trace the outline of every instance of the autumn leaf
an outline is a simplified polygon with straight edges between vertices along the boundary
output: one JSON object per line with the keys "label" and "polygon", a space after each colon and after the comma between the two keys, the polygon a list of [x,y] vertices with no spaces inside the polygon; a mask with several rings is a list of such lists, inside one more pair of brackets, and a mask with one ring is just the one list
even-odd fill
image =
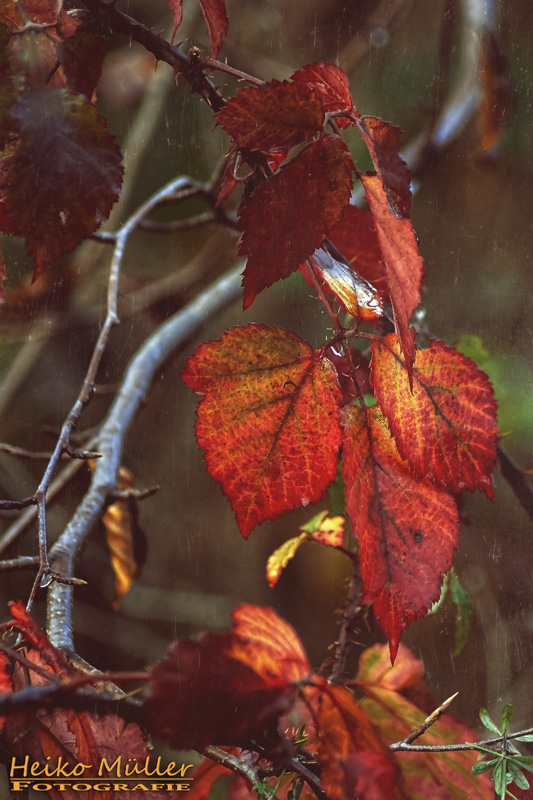
{"label": "autumn leaf", "polygon": [[[360,704],[376,727],[384,743],[390,744],[402,740],[412,731],[419,727],[426,717],[426,713],[402,695],[420,675],[421,664],[404,646],[400,647],[397,664],[392,667],[388,661],[387,649],[381,645],[376,645],[362,653],[355,685],[367,696]],[[467,751],[433,753],[425,752],[396,752],[396,756],[410,800],[426,800],[431,797],[445,800],[492,800],[494,792],[488,776],[472,776],[471,768],[476,760],[476,754]],[[422,745],[449,745],[475,741],[477,737],[467,726],[445,713],[429,729],[418,742]]]}
{"label": "autumn leaf", "polygon": [[[394,758],[383,741],[371,718],[349,690],[343,687],[330,685],[323,681],[316,688],[304,689],[313,719],[314,732],[310,732],[310,738],[305,747],[315,754],[321,769],[321,783],[329,800],[350,800],[355,797],[365,800],[407,800],[399,770]],[[370,773],[374,768],[381,792],[372,794]],[[391,794],[382,793],[386,787]]]}
{"label": "autumn leaf", "polygon": [[289,148],[304,141],[323,128],[324,120],[324,112],[321,102],[306,84],[274,80],[259,86],[248,87],[239,90],[235,98],[230,98],[222,109],[215,115],[217,120],[231,137],[236,146],[253,150],[267,151],[277,148]]}
{"label": "autumn leaf", "polygon": [[184,382],[204,397],[199,406],[196,433],[198,444],[205,452],[205,459],[209,473],[222,487],[229,499],[242,535],[246,538],[257,524],[298,506],[316,502],[336,475],[337,453],[341,437],[338,415],[341,398],[334,368],[328,360],[293,333],[260,325],[232,328],[219,341],[204,343],[189,360],[183,375]]}
{"label": "autumn leaf", "polygon": [[401,346],[405,356],[408,372],[414,359],[415,348],[413,332],[409,330],[409,322],[411,314],[420,302],[424,268],[411,222],[407,219],[399,219],[390,211],[387,196],[381,180],[377,175],[360,175],[373,218],[383,260],[388,289],[394,313],[395,322]]}
{"label": "autumn leaf", "polygon": [[[315,62],[293,73],[291,80],[296,83],[311,88],[316,97],[320,100],[324,113],[331,114],[338,112],[345,112],[350,113],[353,109],[353,105],[346,75],[342,69],[335,64]],[[351,118],[336,115],[335,120],[339,127],[344,128],[354,123]]]}
{"label": "autumn leaf", "polygon": [[410,392],[406,364],[395,335],[391,334],[381,340],[372,341],[372,355],[371,376],[377,400],[387,419],[401,456],[408,461],[416,475],[429,478],[439,486],[444,486],[455,493],[479,488],[492,498],[491,474],[496,456],[497,418],[493,387],[487,377],[472,360],[440,341],[433,341],[427,350],[417,350],[412,373],[413,392]]}
{"label": "autumn leaf", "polygon": [[[104,757],[110,765],[121,755],[126,759],[135,759],[142,767],[149,753],[140,728],[136,723],[127,723],[116,715],[100,715],[60,708],[54,708],[13,714],[6,718],[4,734],[8,750],[21,762],[28,756],[30,762],[47,760],[56,765],[59,759],[71,767],[80,762],[88,766],[83,777],[98,778],[98,767]],[[36,665],[36,670],[28,669],[15,662],[13,674],[13,691],[19,691],[32,686],[44,686],[57,677],[67,680],[80,674],[69,664],[61,653],[50,642],[26,611],[22,603],[10,603],[10,609],[13,619],[1,627],[15,626],[31,649],[21,651],[27,661]],[[119,800],[120,792],[110,790],[103,793],[92,789],[86,793],[87,800]],[[50,790],[51,800],[76,800],[78,793],[69,788],[65,791],[54,789]],[[133,792],[129,795],[136,800],[143,798],[162,798],[161,792]],[[112,771],[109,777],[118,777],[116,771]]]}
{"label": "autumn leaf", "polygon": [[241,604],[232,614],[234,625],[232,631],[226,634],[206,634],[195,640],[181,640],[171,647],[168,657],[151,669],[145,708],[146,718],[151,731],[177,748],[202,748],[208,744],[248,746],[252,740],[275,736],[280,715],[290,709],[295,699],[294,682],[306,678],[310,669],[304,650],[293,628],[271,609]]}
{"label": "autumn leaf", "polygon": [[11,72],[10,51],[8,46],[11,38],[11,28],[0,20],[0,149],[4,148],[13,130],[13,122],[10,111],[16,99],[16,93]]}
{"label": "autumn leaf", "polygon": [[427,612],[439,595],[443,574],[450,568],[453,554],[458,542],[458,516],[454,500],[446,491],[437,487],[428,479],[417,479],[400,456],[379,408],[375,406],[364,410],[353,407],[345,409],[344,423],[345,429],[343,473],[346,489],[346,506],[355,536],[359,539],[359,557],[363,586],[362,601],[371,604],[389,640],[391,660],[395,659],[402,632],[410,623]]}
{"label": "autumn leaf", "polygon": [[[135,499],[128,498],[115,501],[108,506],[102,518],[102,522],[106,533],[106,539],[111,555],[111,563],[115,577],[114,590],[113,608],[117,609],[121,599],[129,590],[134,580],[138,575],[146,557],[146,539],[138,523],[137,505]],[[117,489],[121,491],[133,488],[133,477],[130,471],[121,466],[118,474]]]}
{"label": "autumn leaf", "polygon": [[108,50],[109,39],[105,36],[84,32],[65,38],[58,43],[57,50],[59,60],[66,78],[68,89],[83,94],[90,101],[100,78],[103,60]]}
{"label": "autumn leaf", "polygon": [[85,99],[62,89],[34,89],[22,95],[10,112],[17,123],[20,140],[17,148],[4,159],[0,175],[0,228],[3,232],[26,237],[27,250],[35,259],[34,279],[57,258],[75,247],[95,230],[106,217],[118,196],[122,174],[119,151],[103,120]]}
{"label": "autumn leaf", "polygon": [[318,139],[308,145],[276,174],[260,186],[241,203],[239,214],[240,227],[243,231],[238,251],[249,260],[243,275],[244,297],[243,302],[244,308],[249,307],[259,292],[295,271],[322,243],[326,235],[340,217],[344,206],[348,203],[352,182],[353,163],[347,147],[337,135],[323,133]]}
{"label": "autumn leaf", "polygon": [[303,531],[299,536],[289,539],[273,552],[268,558],[266,568],[266,575],[271,589],[277,583],[282,572],[304,542],[309,541],[316,541],[325,545],[339,548],[343,546],[344,532],[344,518],[339,516],[330,517],[327,511],[322,511],[313,517],[310,521],[299,529]]}
{"label": "autumn leaf", "polygon": [[411,201],[411,179],[410,172],[405,162],[399,154],[400,143],[402,133],[401,129],[379,118],[370,116],[357,117],[357,124],[370,153],[376,170],[387,198],[388,207],[393,215],[400,219],[409,217]]}
{"label": "autumn leaf", "polygon": [[[11,677],[8,671],[9,662],[7,656],[0,650],[0,695],[10,693],[13,691],[13,686]],[[5,717],[0,716],[0,732],[1,734],[5,721]]]}

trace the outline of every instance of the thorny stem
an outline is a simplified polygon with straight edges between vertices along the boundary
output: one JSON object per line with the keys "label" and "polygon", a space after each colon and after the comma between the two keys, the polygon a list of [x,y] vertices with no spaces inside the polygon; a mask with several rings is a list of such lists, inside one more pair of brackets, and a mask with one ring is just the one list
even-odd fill
{"label": "thorny stem", "polygon": [[333,660],[333,668],[329,679],[332,684],[343,684],[350,648],[352,644],[352,635],[355,617],[361,612],[362,606],[360,600],[362,588],[362,582],[358,575],[354,574],[351,579],[346,601],[343,612],[343,617],[339,637],[335,647],[335,652]]}

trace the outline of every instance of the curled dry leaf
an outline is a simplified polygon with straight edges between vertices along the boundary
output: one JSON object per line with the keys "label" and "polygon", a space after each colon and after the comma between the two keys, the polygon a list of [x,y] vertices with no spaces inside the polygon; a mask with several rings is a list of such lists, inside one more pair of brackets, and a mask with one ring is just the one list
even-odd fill
{"label": "curled dry leaf", "polygon": [[[138,523],[138,514],[136,501],[132,498],[121,500],[116,500],[107,507],[102,519],[111,556],[111,562],[115,577],[115,585],[113,607],[117,609],[121,599],[130,589],[134,579],[138,576],[146,557],[146,540],[143,532]],[[133,488],[133,477],[130,471],[122,466],[119,471],[117,486],[118,490],[122,491]]]}

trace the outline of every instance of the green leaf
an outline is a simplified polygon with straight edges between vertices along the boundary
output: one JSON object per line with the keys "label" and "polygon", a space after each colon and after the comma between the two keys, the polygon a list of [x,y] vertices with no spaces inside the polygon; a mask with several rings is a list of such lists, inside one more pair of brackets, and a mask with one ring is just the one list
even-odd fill
{"label": "green leaf", "polygon": [[514,707],[510,704],[506,704],[502,710],[501,719],[502,732],[503,734],[507,733],[508,728],[514,714]]}
{"label": "green leaf", "polygon": [[[498,758],[498,762],[494,768],[492,774],[492,780],[494,781],[495,791],[496,795],[500,795],[500,797],[505,798],[506,778],[506,772],[504,764],[503,757]],[[501,794],[503,787],[503,797]]]}
{"label": "green leaf", "polygon": [[502,732],[498,728],[493,721],[485,708],[481,708],[479,712],[480,719],[484,726],[490,731],[498,736],[502,735]]}
{"label": "green leaf", "polygon": [[525,734],[525,735],[518,737],[515,738],[514,741],[528,743],[533,742],[533,734]]}
{"label": "green leaf", "polygon": [[507,766],[509,775],[511,776],[515,784],[521,789],[525,790],[529,789],[529,782],[525,776],[519,768],[513,761],[509,759]]}
{"label": "green leaf", "polygon": [[519,765],[524,768],[532,772],[533,772],[533,757],[529,756],[516,755],[512,757],[514,763]]}
{"label": "green leaf", "polygon": [[462,586],[453,567],[450,573],[450,586],[452,599],[457,608],[456,616],[455,645],[453,656],[456,657],[460,655],[468,639],[472,614],[472,608],[469,596]]}
{"label": "green leaf", "polygon": [[488,761],[481,761],[477,763],[472,766],[472,772],[474,775],[478,775],[488,771],[492,769],[500,760],[500,758],[498,758]]}
{"label": "green leaf", "polygon": [[485,347],[481,337],[474,335],[462,333],[456,344],[456,349],[472,359],[479,365],[480,365],[491,358],[491,353]]}

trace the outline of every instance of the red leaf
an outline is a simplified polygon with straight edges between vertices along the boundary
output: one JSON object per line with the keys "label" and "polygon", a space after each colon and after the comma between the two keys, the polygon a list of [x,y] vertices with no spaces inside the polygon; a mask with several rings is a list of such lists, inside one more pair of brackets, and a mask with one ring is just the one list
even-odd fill
{"label": "red leaf", "polygon": [[[317,62],[306,66],[296,72],[291,76],[291,80],[295,82],[311,88],[320,101],[324,112],[331,113],[342,111],[350,113],[353,109],[353,105],[346,75],[342,69],[334,64]],[[335,121],[339,127],[344,128],[354,122],[346,117],[336,117]]]}
{"label": "red leaf", "polygon": [[47,665],[51,667],[56,673],[68,672],[68,665],[66,660],[63,656],[50,642],[44,633],[27,613],[25,607],[21,601],[8,603],[9,607],[13,619],[2,627],[8,627],[13,626],[21,633],[25,641],[38,651]]}
{"label": "red leaf", "polygon": [[396,797],[406,796],[399,793],[398,780],[398,768],[383,753],[369,752],[361,752],[349,757],[342,766],[345,772],[344,789],[344,795],[346,799],[357,797],[358,800],[391,800]]}
{"label": "red leaf", "polygon": [[183,0],[169,0],[169,6],[173,14],[173,27],[170,39],[171,43],[173,42],[177,31],[181,23],[183,14],[182,6]]}
{"label": "red leaf", "polygon": [[338,415],[341,398],[334,368],[328,360],[293,333],[260,325],[251,325],[246,328],[238,327],[226,332],[220,341],[204,343],[188,361],[183,377],[186,384],[205,397],[199,405],[196,433],[199,446],[206,451],[205,458],[209,473],[221,484],[231,503],[242,535],[246,538],[257,524],[298,506],[316,502],[336,475],[337,452],[341,437]]}
{"label": "red leaf", "polygon": [[390,303],[390,299],[382,253],[376,231],[372,214],[352,205],[348,205],[344,208],[341,218],[328,234],[328,238],[348,261],[360,276],[372,284],[385,302]]}
{"label": "red leaf", "polygon": [[420,301],[424,268],[411,222],[407,219],[399,219],[391,213],[383,185],[379,177],[374,175],[365,175],[361,177],[374,221],[378,239],[382,254],[388,288],[392,304],[399,338],[406,360],[408,371],[414,359],[414,335],[408,329],[410,316]]}
{"label": "red leaf", "polygon": [[496,456],[497,419],[493,388],[487,377],[472,360],[440,341],[433,341],[429,348],[416,353],[412,374],[413,390],[411,395],[406,365],[395,335],[391,334],[382,340],[372,342],[372,361],[371,374],[377,400],[387,418],[400,453],[418,476],[429,476],[438,486],[445,486],[455,493],[479,488],[492,498],[491,474]]}
{"label": "red leaf", "polygon": [[[98,777],[98,767],[104,757],[110,765],[120,755],[125,759],[135,759],[143,767],[149,754],[139,726],[133,723],[127,723],[116,715],[98,715],[85,712],[78,713],[70,709],[54,708],[8,715],[5,724],[5,738],[9,751],[21,761],[28,757],[30,761],[49,762],[56,766],[59,759],[71,768],[80,762],[87,766],[83,777],[94,779]],[[40,668],[39,672],[15,664],[13,676],[13,689],[17,691],[33,686],[43,686],[49,682],[43,672],[50,672],[50,681],[55,675],[67,679],[78,674],[58,650],[54,647],[25,610],[21,602],[9,604],[14,619],[2,627],[15,626],[32,649],[23,653],[28,661]],[[119,800],[120,794],[114,790],[102,793],[91,789],[86,793],[87,800]],[[162,797],[160,792],[130,792],[129,796],[137,800]],[[55,800],[76,796],[68,789],[66,794],[53,788],[49,794]],[[110,777],[118,777],[115,772],[111,772]]]}
{"label": "red leaf", "polygon": [[243,277],[244,295],[243,306],[247,309],[260,291],[292,273],[321,245],[326,235],[340,217],[344,206],[348,203],[352,182],[353,163],[348,149],[339,137],[333,134],[323,134],[320,138],[308,145],[275,175],[255,190],[241,205],[239,213],[240,224],[244,232],[240,242],[239,252],[249,259]]}
{"label": "red leaf", "polygon": [[304,650],[293,628],[271,609],[242,605],[233,612],[234,626],[229,634],[207,634],[196,640],[183,640],[172,645],[168,658],[153,666],[150,674],[149,695],[144,707],[150,730],[177,748],[199,748],[212,744],[248,746],[252,739],[275,735],[279,716],[291,707],[295,696],[292,682],[306,678],[310,670]]}
{"label": "red leaf", "polygon": [[404,218],[409,217],[411,201],[410,172],[405,162],[399,154],[400,143],[402,133],[401,129],[379,118],[368,116],[358,118],[357,123],[371,155],[373,162],[386,194],[389,208],[393,215],[398,218]]}
{"label": "red leaf", "polygon": [[[13,686],[11,677],[8,672],[8,664],[9,664],[7,656],[0,650],[0,695],[10,693],[13,691]],[[5,717],[0,716],[0,733],[4,727]]]}
{"label": "red leaf", "polygon": [[57,47],[58,57],[66,78],[68,88],[73,92],[81,93],[90,101],[100,78],[103,60],[108,50],[109,42],[108,37],[87,33],[80,33],[69,37],[59,42]]}
{"label": "red leaf", "polygon": [[449,570],[458,539],[458,517],[454,499],[444,490],[436,487],[428,480],[416,479],[400,456],[378,407],[363,410],[352,407],[345,410],[345,434],[343,475],[346,487],[346,504],[354,533],[360,540],[359,557],[364,586],[362,596],[363,602],[371,604],[389,640],[391,660],[395,659],[402,632],[412,621],[425,614],[439,595],[443,573]]}
{"label": "red leaf", "polygon": [[211,57],[216,58],[221,46],[223,36],[227,33],[228,27],[228,20],[225,5],[225,0],[200,0],[201,9],[206,23],[208,35],[211,42]]}
{"label": "red leaf", "polygon": [[240,89],[235,98],[229,99],[224,107],[214,116],[232,138],[236,146],[253,150],[268,151],[277,148],[289,148],[304,141],[321,129],[324,122],[324,112],[320,101],[309,87],[304,84],[273,80],[260,86],[256,86]]}
{"label": "red leaf", "polygon": [[35,259],[34,279],[58,257],[71,250],[93,232],[107,216],[118,196],[122,174],[119,150],[104,121],[84,98],[62,89],[37,89],[26,92],[18,101],[11,112],[18,125],[20,141],[16,151],[4,160],[0,177],[0,230],[25,237],[28,251]]}

